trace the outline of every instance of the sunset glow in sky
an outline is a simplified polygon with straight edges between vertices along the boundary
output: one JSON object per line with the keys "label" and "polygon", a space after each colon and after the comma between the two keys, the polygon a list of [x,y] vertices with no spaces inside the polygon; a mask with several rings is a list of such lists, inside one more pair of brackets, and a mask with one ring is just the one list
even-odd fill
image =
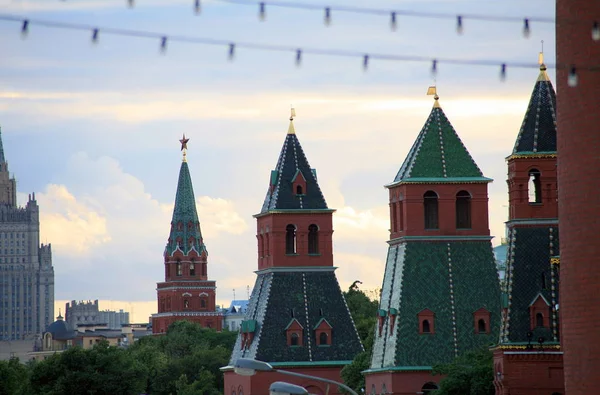
{"label": "sunset glow in sky", "polygon": [[[296,108],[295,129],[311,165],[318,170],[320,185],[329,206],[334,209],[334,260],[343,289],[358,279],[366,290],[381,287],[389,228],[387,183],[391,182],[429,113],[434,100],[424,94],[433,82],[429,63],[372,60],[364,73],[361,58],[304,55],[301,67],[294,66],[295,54],[238,49],[234,61],[227,61],[227,47],[169,42],[166,53],[160,55],[159,41],[99,34],[99,42],[92,45],[89,32],[52,29],[31,24],[27,37],[21,37],[19,23],[0,21],[0,127],[9,168],[16,176],[21,204],[33,190],[40,206],[42,241],[52,243],[57,303],[64,309],[64,300],[101,299],[101,309],[133,309],[133,321],[145,321],[156,308],[156,282],[163,280],[163,252],[168,235],[181,157],[179,140],[184,132],[190,139],[188,158],[204,238],[209,254],[209,277],[217,281],[218,303],[229,305],[234,288],[238,299],[246,298],[246,287],[254,284],[257,261],[254,215],[260,210],[288,125],[290,104]],[[203,1],[203,14],[194,16],[191,0],[138,0],[133,10],[126,7],[126,0],[0,0],[0,13],[49,20],[250,42],[375,53],[536,63],[543,39],[547,63],[554,63],[554,25],[532,23],[530,38],[523,38],[520,23],[499,23],[464,20],[464,35],[456,35],[455,20],[399,17],[397,32],[390,31],[388,17],[333,12],[331,26],[324,26],[322,12],[268,7],[265,22],[258,21],[258,8],[217,1]],[[483,172],[490,179],[490,223],[495,245],[501,241],[507,216],[506,157],[510,154],[538,73],[537,69],[508,69],[505,83],[499,80],[499,68],[452,65],[440,62],[436,79],[441,106]],[[370,0],[368,7],[450,13],[554,17],[553,0],[422,0],[406,1]],[[366,6],[360,0],[313,1],[321,5]]]}

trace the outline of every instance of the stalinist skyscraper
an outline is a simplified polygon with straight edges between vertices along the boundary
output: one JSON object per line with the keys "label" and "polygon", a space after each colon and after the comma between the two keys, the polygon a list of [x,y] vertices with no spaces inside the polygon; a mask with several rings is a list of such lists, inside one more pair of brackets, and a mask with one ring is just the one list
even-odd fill
{"label": "stalinist skyscraper", "polygon": [[39,209],[34,194],[30,195],[25,207],[17,207],[15,178],[10,176],[0,134],[0,340],[9,340],[26,339],[43,332],[54,319],[54,275],[50,245],[39,245]]}

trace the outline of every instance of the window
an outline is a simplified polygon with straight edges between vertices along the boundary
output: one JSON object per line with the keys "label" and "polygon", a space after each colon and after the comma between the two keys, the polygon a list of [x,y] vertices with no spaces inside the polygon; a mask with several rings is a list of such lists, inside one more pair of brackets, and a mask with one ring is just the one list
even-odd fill
{"label": "window", "polygon": [[298,195],[302,195],[303,193],[303,189],[301,185],[297,185],[296,188],[296,194]]}
{"label": "window", "polygon": [[195,276],[195,263],[192,261],[190,264],[189,268],[190,272],[190,276]]}
{"label": "window", "polygon": [[544,318],[542,313],[537,313],[536,316],[536,326],[539,327],[544,327]]}
{"label": "window", "polygon": [[487,333],[486,323],[484,319],[479,319],[478,322],[478,332],[481,333]]}
{"label": "window", "polygon": [[206,276],[207,275],[207,271],[206,262],[203,262],[202,265],[202,276]]}
{"label": "window", "polygon": [[545,273],[543,272],[541,272],[541,288],[543,289],[547,289],[546,278]]}
{"label": "window", "polygon": [[397,205],[395,202],[391,202],[393,203],[390,203],[391,209],[391,213],[390,217],[391,223],[391,232],[396,232],[397,230],[397,225],[396,227],[397,221]]}
{"label": "window", "polygon": [[311,254],[317,254],[319,253],[318,244],[318,229],[317,225],[313,224],[311,224],[308,229],[309,229],[308,240],[308,253]]}
{"label": "window", "polygon": [[529,199],[529,203],[542,203],[541,179],[541,174],[539,170],[535,169],[531,169],[529,172],[528,193]]}
{"label": "window", "polygon": [[204,298],[202,298],[200,302],[201,309],[202,308],[206,308],[206,299]]}
{"label": "window", "polygon": [[182,275],[182,271],[181,262],[179,261],[177,261],[176,266],[176,274],[177,276],[181,276]]}
{"label": "window", "polygon": [[425,229],[438,229],[438,195],[433,191],[427,191],[424,195],[424,213]]}
{"label": "window", "polygon": [[286,254],[296,254],[296,228],[294,225],[290,224],[286,226]]}
{"label": "window", "polygon": [[456,196],[456,228],[461,229],[467,229],[471,228],[471,196],[469,192],[463,190],[458,192]]}
{"label": "window", "polygon": [[319,345],[327,345],[328,343],[328,337],[327,333],[323,332],[321,332],[319,336]]}
{"label": "window", "polygon": [[431,333],[430,326],[430,324],[428,320],[423,320],[422,325],[422,332],[425,333]]}
{"label": "window", "polygon": [[185,309],[189,308],[189,302],[186,298],[184,301],[184,307]]}
{"label": "window", "polygon": [[299,344],[299,337],[297,333],[292,333],[290,338],[291,344],[289,345],[294,346],[298,346]]}

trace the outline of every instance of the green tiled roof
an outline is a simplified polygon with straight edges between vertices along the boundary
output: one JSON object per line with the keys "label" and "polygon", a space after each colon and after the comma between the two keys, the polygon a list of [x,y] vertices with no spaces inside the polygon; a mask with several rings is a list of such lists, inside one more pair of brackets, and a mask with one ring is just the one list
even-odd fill
{"label": "green tiled roof", "polygon": [[[171,224],[171,229],[165,253],[170,256],[177,248],[177,239],[181,238],[181,244],[180,249],[185,253],[189,252],[193,247],[200,253],[206,250],[202,237],[196,206],[192,182],[189,170],[188,163],[184,161],[181,165],[178,182],[174,208]],[[189,243],[190,238],[193,240],[191,246]]]}
{"label": "green tiled roof", "polygon": [[[270,181],[270,186],[261,209],[261,213],[266,213],[275,210],[298,209],[306,210],[323,209],[328,209],[327,204],[318,184],[315,170],[311,168],[298,139],[296,133],[287,133],[275,170],[271,170]],[[293,183],[300,172],[306,181],[306,190],[304,190],[302,195],[296,195],[296,191],[293,188]]]}
{"label": "green tiled roof", "polygon": [[434,106],[427,120],[395,178],[393,183],[402,182],[410,182],[414,179],[421,179],[433,178],[445,180],[460,178],[468,178],[481,182],[489,182],[483,175],[442,110],[440,106]]}
{"label": "green tiled roof", "polygon": [[542,153],[556,153],[557,148],[556,131],[556,94],[551,82],[546,72],[546,68],[542,65],[538,79],[534,87],[523,122],[513,149],[513,154],[528,155]]}
{"label": "green tiled roof", "polygon": [[[276,272],[263,272],[258,274],[245,318],[256,320],[257,326],[254,339],[248,350],[241,350],[241,338],[239,335],[231,357],[231,363],[241,357],[277,363],[309,363],[314,364],[328,362],[350,361],[363,350],[359,337],[348,309],[341,289],[333,271],[280,271]],[[288,347],[286,331],[292,320],[296,318],[303,328],[302,347]],[[327,347],[318,347],[314,328],[324,319],[331,325],[331,345]]]}
{"label": "green tiled roof", "polygon": [[537,344],[538,337],[543,337],[548,341],[559,341],[559,325],[557,312],[552,309],[552,314],[550,318],[550,328],[535,328],[531,331],[531,324],[529,306],[540,294],[549,305],[548,315],[552,308],[559,303],[559,287],[558,274],[559,268],[551,264],[551,258],[559,253],[559,230],[557,226],[518,227],[509,222],[509,244],[507,252],[507,265],[505,289],[508,314],[502,325],[501,338],[501,344],[509,344],[528,341],[527,334],[532,331],[532,343]]}
{"label": "green tiled roof", "polygon": [[[457,354],[497,342],[500,323],[500,298],[499,283],[491,243],[487,241],[456,241],[442,242],[411,241],[390,246],[387,260],[380,304],[380,309],[386,310],[397,309],[398,313],[393,333],[389,333],[389,316],[385,319],[382,335],[376,329],[371,369],[398,367],[423,367],[452,361]],[[491,313],[490,334],[475,334],[473,313],[483,307]],[[419,334],[418,313],[429,308],[434,314],[434,334]]]}

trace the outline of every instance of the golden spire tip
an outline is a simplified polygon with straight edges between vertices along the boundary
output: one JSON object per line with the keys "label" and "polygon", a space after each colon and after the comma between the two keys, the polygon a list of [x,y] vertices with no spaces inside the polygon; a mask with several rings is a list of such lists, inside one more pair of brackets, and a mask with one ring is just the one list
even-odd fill
{"label": "golden spire tip", "polygon": [[287,134],[295,134],[295,129],[293,123],[294,118],[296,117],[296,113],[294,108],[292,106],[291,110],[290,119],[290,123]]}
{"label": "golden spire tip", "polygon": [[434,103],[434,108],[436,108],[440,107],[439,103],[438,101],[439,97],[437,93],[437,89],[435,85],[433,86],[431,86],[428,88],[427,95],[433,95],[434,97],[435,102]]}

